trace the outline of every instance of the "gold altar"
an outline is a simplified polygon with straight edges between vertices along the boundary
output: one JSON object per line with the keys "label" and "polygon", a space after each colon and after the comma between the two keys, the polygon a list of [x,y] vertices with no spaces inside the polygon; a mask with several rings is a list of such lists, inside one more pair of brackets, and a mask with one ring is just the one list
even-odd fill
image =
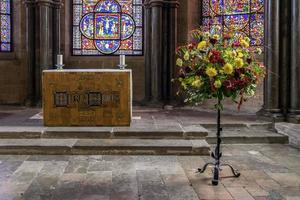
{"label": "gold altar", "polygon": [[47,126],[129,126],[131,121],[132,105],[132,75],[131,70],[98,70],[47,70],[43,71],[43,78],[42,82],[43,88],[43,105],[44,125]]}

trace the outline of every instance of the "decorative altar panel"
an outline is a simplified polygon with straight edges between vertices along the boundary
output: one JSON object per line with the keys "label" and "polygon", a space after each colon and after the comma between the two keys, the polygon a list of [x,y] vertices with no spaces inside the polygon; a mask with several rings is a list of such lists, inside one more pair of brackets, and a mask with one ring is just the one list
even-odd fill
{"label": "decorative altar panel", "polygon": [[131,70],[45,70],[43,73],[43,108],[44,122],[45,126],[129,126],[131,121],[132,103],[132,77]]}

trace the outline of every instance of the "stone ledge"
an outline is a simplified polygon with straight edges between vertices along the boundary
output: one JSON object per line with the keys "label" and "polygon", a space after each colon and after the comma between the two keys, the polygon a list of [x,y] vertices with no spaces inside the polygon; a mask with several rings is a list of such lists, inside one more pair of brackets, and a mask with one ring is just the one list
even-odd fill
{"label": "stone ledge", "polygon": [[142,155],[192,155],[209,155],[209,151],[210,149],[208,143],[204,140],[157,140],[125,139],[2,139],[0,142],[0,154],[46,154],[44,155],[59,154],[75,155],[86,154],[101,154]]}

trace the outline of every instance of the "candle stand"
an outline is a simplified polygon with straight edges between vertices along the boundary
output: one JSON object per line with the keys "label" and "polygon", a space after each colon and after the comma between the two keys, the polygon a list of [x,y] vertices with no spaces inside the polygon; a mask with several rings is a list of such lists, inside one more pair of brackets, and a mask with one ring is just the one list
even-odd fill
{"label": "candle stand", "polygon": [[64,65],[62,64],[56,64],[55,67],[56,65],[56,69],[61,70],[63,69]]}

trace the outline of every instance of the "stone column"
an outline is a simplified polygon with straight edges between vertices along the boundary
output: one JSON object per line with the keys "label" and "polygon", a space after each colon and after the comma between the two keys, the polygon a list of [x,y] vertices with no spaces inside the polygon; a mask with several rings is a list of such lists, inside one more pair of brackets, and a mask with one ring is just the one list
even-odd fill
{"label": "stone column", "polygon": [[300,1],[298,0],[292,0],[291,5],[291,12],[292,16],[291,23],[291,60],[290,81],[290,101],[289,116],[289,120],[293,122],[300,122],[300,47]]}
{"label": "stone column", "polygon": [[34,85],[35,79],[35,28],[35,0],[27,0],[23,3],[25,3],[26,9],[26,43],[27,63],[27,74],[28,72],[27,79],[27,96],[26,105],[29,106],[33,106],[34,104],[36,94],[35,93],[35,83]]}
{"label": "stone column", "polygon": [[162,24],[163,0],[150,0],[149,5],[151,9],[151,64],[151,102],[155,104],[156,104],[160,102],[162,98],[162,84],[161,86],[162,80],[162,57],[163,59],[162,52],[163,43],[162,31],[163,29]]}
{"label": "stone column", "polygon": [[280,56],[279,54],[280,63],[279,61],[280,67],[279,65],[280,71],[280,103],[283,114],[285,116],[287,115],[289,102],[289,72],[290,66],[291,40],[290,34],[291,32],[291,2],[290,0],[286,0],[284,1],[280,1],[280,38],[279,42],[280,46]]}
{"label": "stone column", "polygon": [[164,58],[163,85],[163,99],[165,104],[169,104],[172,102],[173,98],[173,94],[174,94],[172,82],[171,82],[175,75],[174,73],[176,66],[175,61],[176,57],[175,53],[177,45],[177,10],[179,6],[179,4],[178,0],[170,0],[164,2],[165,11],[164,26],[164,47]]}
{"label": "stone column", "polygon": [[151,8],[149,2],[149,0],[145,0],[144,4],[145,8],[145,24],[144,28],[145,36],[145,77],[145,97],[144,101],[148,103],[151,99],[151,76],[152,78],[151,71],[151,31],[152,33],[151,24]]}
{"label": "stone column", "polygon": [[35,83],[36,98],[37,105],[41,105],[42,87],[41,79],[42,77],[42,71],[47,69],[51,69],[52,67],[52,52],[51,47],[52,49],[51,38],[52,34],[51,33],[51,26],[50,22],[52,21],[50,18],[50,7],[53,1],[49,0],[36,0],[38,16],[37,20],[37,34],[38,34],[36,38],[38,42],[36,46],[37,61],[36,63],[35,74],[36,78]]}
{"label": "stone column", "polygon": [[266,115],[270,115],[274,117],[277,117],[281,116],[280,101],[280,64],[279,66],[280,56],[279,52],[280,44],[279,45],[280,37],[280,0],[267,0],[265,3],[265,63],[268,73],[265,82],[265,87],[264,92],[265,90],[264,103],[264,111]]}
{"label": "stone column", "polygon": [[57,61],[57,55],[61,53],[60,51],[61,37],[61,31],[60,27],[61,21],[60,12],[62,3],[61,0],[54,0],[53,3],[53,59],[53,68]]}

